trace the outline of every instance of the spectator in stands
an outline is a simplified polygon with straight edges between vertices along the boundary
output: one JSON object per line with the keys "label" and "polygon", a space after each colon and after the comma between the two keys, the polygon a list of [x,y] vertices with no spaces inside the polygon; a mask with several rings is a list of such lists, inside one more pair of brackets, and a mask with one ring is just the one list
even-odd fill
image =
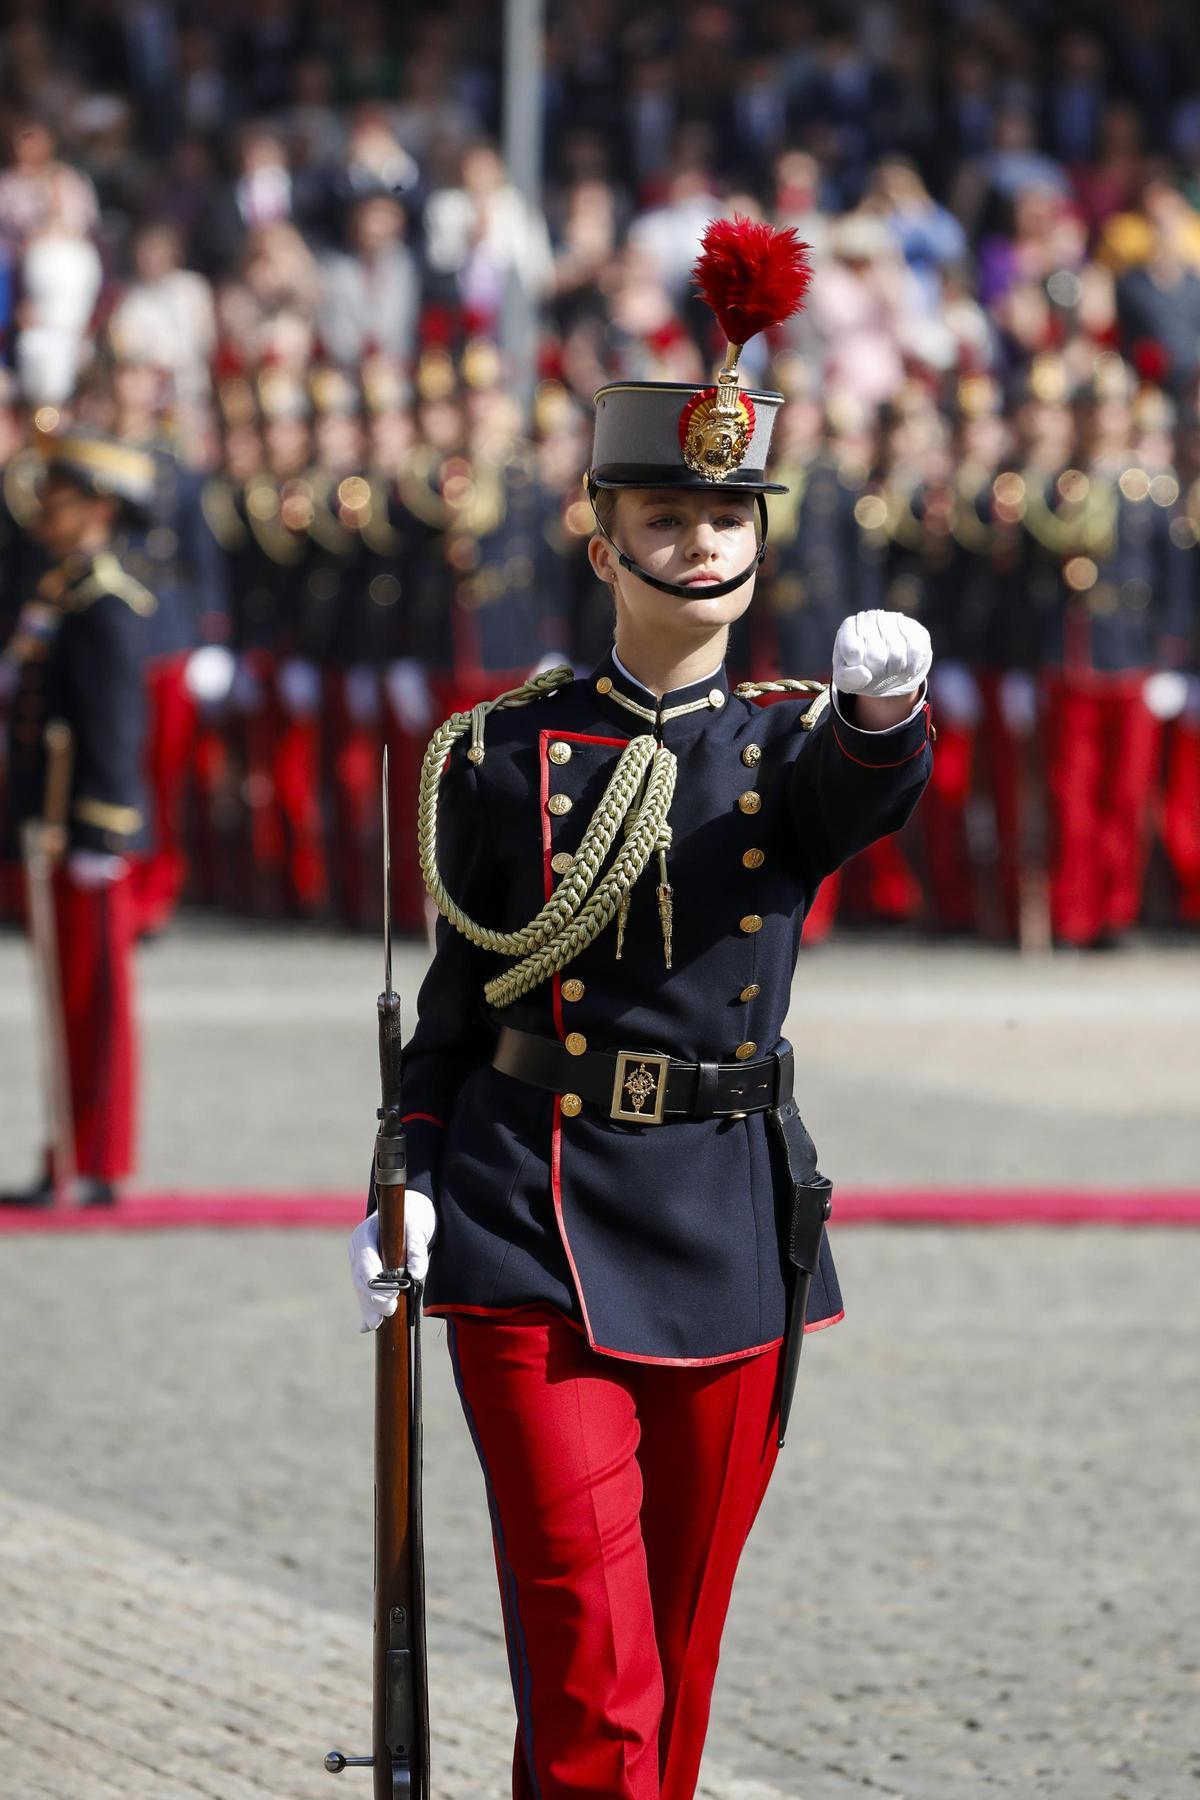
{"label": "spectator in stands", "polygon": [[808,310],[823,362],[823,380],[866,408],[875,408],[895,394],[903,380],[904,367],[902,346],[907,326],[919,308],[917,292],[884,222],[874,214],[859,211],[837,219],[829,242],[834,260],[822,270],[822,280],[814,284]]}
{"label": "spectator in stands", "polygon": [[927,310],[934,310],[941,299],[941,272],[962,262],[967,252],[966,236],[955,216],[931,197],[916,167],[904,157],[891,156],[880,161],[869,181],[863,209],[882,217],[914,277]]}
{"label": "spectator in stands", "polygon": [[426,207],[426,253],[431,269],[452,282],[472,334],[496,334],[510,280],[536,298],[549,293],[553,279],[553,259],[546,220],[510,181],[502,159],[492,143],[477,141],[462,154],[458,184],[434,190]]}
{"label": "spectator in stands", "polygon": [[90,325],[103,280],[100,256],[83,223],[88,209],[79,203],[83,195],[76,172],[59,163],[48,169],[37,226],[28,233],[17,262],[20,297],[16,314],[15,360],[23,393],[31,404],[61,406],[70,401],[90,343]]}
{"label": "spectator in stands", "polygon": [[19,257],[33,237],[44,234],[51,227],[78,239],[93,233],[99,220],[95,189],[85,175],[57,157],[56,136],[47,122],[34,113],[17,116],[9,135],[9,163],[0,173],[0,239],[14,256]]}
{"label": "spectator in stands", "polygon": [[233,178],[215,200],[212,218],[207,229],[214,256],[227,265],[237,255],[244,233],[263,227],[295,220],[295,196],[293,178],[284,142],[278,132],[263,123],[253,123],[245,127],[238,138]]}
{"label": "spectator in stands", "polygon": [[415,257],[405,240],[406,220],[404,209],[389,189],[361,194],[350,209],[346,250],[331,253],[323,260],[319,331],[326,356],[337,365],[351,366],[371,352],[408,360],[414,352],[419,306],[419,283]]}
{"label": "spectator in stands", "polygon": [[700,240],[709,221],[724,211],[713,177],[703,162],[680,151],[662,204],[642,213],[634,222],[629,233],[629,245],[647,259],[668,295],[677,306],[688,296],[691,284],[690,272],[699,250]]}
{"label": "spectator in stands", "polygon": [[115,306],[109,322],[109,333],[119,356],[126,346],[137,349],[138,356],[170,372],[177,401],[186,413],[194,413],[211,394],[209,367],[216,343],[216,321],[211,286],[204,277],[183,267],[184,249],[180,228],[168,220],[151,220],[139,226],[132,241],[133,280]]}
{"label": "spectator in stands", "polygon": [[253,369],[269,361],[281,361],[290,366],[303,366],[312,348],[315,321],[321,294],[319,266],[295,227],[281,222],[252,229],[245,236],[235,276],[217,291],[218,340],[237,366]]}

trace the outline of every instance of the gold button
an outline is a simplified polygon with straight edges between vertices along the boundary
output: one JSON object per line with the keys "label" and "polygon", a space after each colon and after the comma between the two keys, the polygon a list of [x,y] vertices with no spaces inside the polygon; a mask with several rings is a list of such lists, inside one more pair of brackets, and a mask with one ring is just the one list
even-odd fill
{"label": "gold button", "polygon": [[569,1091],[561,1097],[561,1111],[565,1116],[574,1117],[580,1113],[582,1106],[582,1101],[579,1095]]}
{"label": "gold button", "polygon": [[565,794],[555,794],[550,796],[547,803],[549,811],[556,816],[564,816],[571,810],[573,803],[570,797]]}
{"label": "gold button", "polygon": [[741,760],[746,767],[753,767],[760,762],[762,755],[762,750],[760,745],[753,743],[746,746],[741,753]]}
{"label": "gold button", "polygon": [[570,761],[572,754],[572,748],[567,742],[555,741],[550,744],[548,754],[551,761],[558,765],[563,765]]}
{"label": "gold button", "polygon": [[742,858],[743,865],[748,869],[759,869],[765,861],[765,854],[760,848],[751,848],[744,852]]}
{"label": "gold button", "polygon": [[718,709],[722,707],[725,703],[725,695],[721,690],[714,688],[708,693],[708,701],[711,708]]}
{"label": "gold button", "polygon": [[570,1054],[574,1056],[581,1056],[587,1050],[587,1041],[585,1036],[577,1031],[568,1034],[565,1040],[565,1046]]}
{"label": "gold button", "polygon": [[740,928],[743,933],[750,934],[756,933],[762,929],[763,921],[759,915],[751,914],[743,917],[740,921]]}
{"label": "gold button", "polygon": [[611,691],[613,684],[611,678],[605,676],[598,679],[596,686],[596,692],[602,695],[606,695]]}
{"label": "gold button", "polygon": [[760,984],[754,983],[749,983],[740,991],[739,998],[743,1003],[747,1003],[757,998],[761,993],[761,988]]}
{"label": "gold button", "polygon": [[747,1041],[740,1044],[735,1051],[735,1055],[738,1061],[743,1061],[747,1060],[754,1055],[758,1046],[754,1041]]}
{"label": "gold button", "polygon": [[564,1000],[571,1002],[577,1002],[583,998],[585,991],[585,984],[577,978],[570,978],[562,984],[561,992]]}
{"label": "gold button", "polygon": [[740,795],[737,803],[739,808],[744,814],[751,815],[755,814],[760,810],[762,802],[760,794],[752,790],[748,790]]}
{"label": "gold button", "polygon": [[468,761],[475,765],[480,764],[484,758],[484,750],[482,745],[472,745],[466,753]]}
{"label": "gold button", "polygon": [[575,858],[571,853],[558,852],[551,859],[551,868],[554,873],[561,875],[567,873],[573,867]]}

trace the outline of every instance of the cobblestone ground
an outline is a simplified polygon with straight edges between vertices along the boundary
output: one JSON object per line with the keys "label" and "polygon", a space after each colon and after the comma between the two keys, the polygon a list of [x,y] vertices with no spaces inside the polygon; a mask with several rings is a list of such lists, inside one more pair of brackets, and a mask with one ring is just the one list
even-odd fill
{"label": "cobblestone ground", "polygon": [[[729,1625],[702,1792],[706,1800],[969,1800],[976,1792],[1096,1800],[1177,1800],[1200,1793],[1200,1633],[1196,1621],[1200,1237],[1188,1232],[855,1231],[837,1240],[850,1316],[806,1349],[798,1420],[747,1554]],[[367,1775],[326,1776],[322,1752],[366,1746],[370,1631],[370,1345],[357,1335],[340,1239],[331,1233],[193,1233],[0,1240],[0,1795],[5,1800],[288,1800],[369,1792]],[[1030,969],[994,957],[852,947],[808,959],[798,991],[813,1046],[807,1108],[829,1164],[847,1183],[1013,1179],[1112,1186],[1197,1183],[1196,960],[1174,955]],[[187,933],[144,958],[149,1077],[148,1185],[354,1187],[370,1135],[375,958],[364,945]],[[480,1479],[449,1379],[440,1327],[429,1328],[427,1493],[438,1800],[498,1800],[505,1794],[511,1714]],[[29,1017],[16,945],[0,941],[0,1159],[13,1171],[30,1139]]]}

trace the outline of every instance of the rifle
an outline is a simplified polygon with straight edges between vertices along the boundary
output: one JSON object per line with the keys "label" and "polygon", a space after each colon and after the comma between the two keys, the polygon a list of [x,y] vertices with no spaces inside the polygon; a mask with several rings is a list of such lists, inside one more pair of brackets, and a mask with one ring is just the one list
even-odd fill
{"label": "rifle", "polygon": [[406,1274],[404,1251],[405,1133],[402,1125],[400,997],[392,990],[388,765],[386,748],[383,761],[383,802],[385,985],[377,1001],[381,1095],[372,1176],[383,1270],[372,1285],[398,1294],[397,1311],[376,1330],[375,1413],[375,1556],[372,1755],[358,1758],[333,1749],[325,1757],[325,1769],[338,1774],[347,1767],[371,1767],[375,1800],[429,1800],[429,1730],[426,1659],[421,1477],[422,1458],[420,1333],[421,1285]]}
{"label": "rifle", "polygon": [[52,1150],[52,1177],[56,1204],[69,1203],[75,1172],[74,1130],[54,897],[54,870],[66,851],[74,737],[67,722],[54,718],[45,727],[46,773],[42,818],[28,820],[21,828],[21,849],[28,920],[39,1004],[41,1065],[45,1113]]}

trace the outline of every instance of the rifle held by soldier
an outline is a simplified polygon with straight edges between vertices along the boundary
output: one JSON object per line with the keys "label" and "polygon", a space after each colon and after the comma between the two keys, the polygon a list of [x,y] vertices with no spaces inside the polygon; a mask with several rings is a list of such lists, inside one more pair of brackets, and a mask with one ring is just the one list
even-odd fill
{"label": "rifle held by soldier", "polygon": [[390,844],[388,834],[388,770],[385,750],[383,772],[385,943],[385,985],[377,1001],[381,1094],[372,1178],[383,1270],[371,1286],[397,1293],[397,1311],[376,1330],[375,1421],[375,1560],[372,1755],[351,1758],[336,1750],[327,1753],[325,1767],[336,1774],[348,1767],[372,1767],[374,1800],[429,1800],[429,1733],[425,1646],[424,1570],[421,1497],[421,1376],[419,1327],[422,1284],[411,1279],[405,1268],[404,1231],[406,1152],[401,1103],[401,1025],[399,996],[391,988]]}

